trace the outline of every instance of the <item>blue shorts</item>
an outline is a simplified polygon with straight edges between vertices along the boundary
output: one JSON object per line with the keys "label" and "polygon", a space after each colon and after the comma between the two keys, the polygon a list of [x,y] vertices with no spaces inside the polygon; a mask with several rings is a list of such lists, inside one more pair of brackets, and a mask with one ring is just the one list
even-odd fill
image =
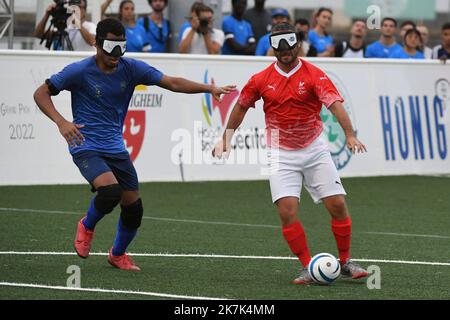
{"label": "blue shorts", "polygon": [[126,191],[138,191],[138,179],[136,171],[128,153],[127,152],[116,154],[112,154],[93,151],[82,151],[72,155],[74,163],[76,164],[84,178],[92,185],[94,192],[93,182],[97,177],[106,172],[111,172],[113,173],[122,189]]}

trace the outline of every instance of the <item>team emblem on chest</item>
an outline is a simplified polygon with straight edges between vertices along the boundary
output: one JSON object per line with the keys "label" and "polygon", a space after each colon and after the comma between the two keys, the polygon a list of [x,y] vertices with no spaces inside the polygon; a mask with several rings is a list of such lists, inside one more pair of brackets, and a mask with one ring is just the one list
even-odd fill
{"label": "team emblem on chest", "polygon": [[96,98],[100,98],[102,97],[102,93],[101,88],[99,85],[94,85],[94,89]]}
{"label": "team emblem on chest", "polygon": [[121,92],[124,92],[126,90],[127,84],[125,81],[122,81],[120,82]]}
{"label": "team emblem on chest", "polygon": [[299,82],[298,91],[300,95],[303,95],[305,92],[306,94],[307,89],[306,88],[305,82],[301,81]]}

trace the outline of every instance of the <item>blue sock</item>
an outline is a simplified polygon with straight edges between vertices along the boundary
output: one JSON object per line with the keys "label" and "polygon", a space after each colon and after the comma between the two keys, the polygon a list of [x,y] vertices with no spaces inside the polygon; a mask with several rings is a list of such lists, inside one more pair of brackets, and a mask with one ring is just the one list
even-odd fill
{"label": "blue sock", "polygon": [[91,200],[89,209],[88,210],[87,215],[83,222],[84,225],[86,229],[90,230],[94,230],[96,225],[105,215],[101,213],[96,209],[94,204],[95,200],[94,196]]}
{"label": "blue sock", "polygon": [[123,255],[125,253],[128,246],[132,241],[136,235],[137,233],[137,229],[129,229],[123,225],[121,218],[120,218],[118,223],[117,232],[112,251],[112,254],[115,256]]}

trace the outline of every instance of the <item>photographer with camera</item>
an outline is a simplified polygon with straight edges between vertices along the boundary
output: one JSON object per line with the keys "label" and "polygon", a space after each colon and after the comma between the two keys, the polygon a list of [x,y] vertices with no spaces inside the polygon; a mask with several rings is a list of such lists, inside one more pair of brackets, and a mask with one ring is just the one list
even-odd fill
{"label": "photographer with camera", "polygon": [[[92,51],[95,51],[95,42],[96,26],[93,22],[86,21],[87,0],[54,0],[54,3],[50,4],[46,10],[44,16],[38,24],[34,32],[34,36],[41,39],[41,43],[46,39],[46,47],[50,50],[52,46],[54,50]],[[45,31],[46,24],[52,16],[50,27]],[[75,10],[70,13],[71,8]],[[79,8],[74,8],[75,6]]]}
{"label": "photographer with camera", "polygon": [[194,15],[190,19],[191,27],[186,28],[182,35],[182,39],[179,46],[179,53],[204,54],[220,54],[225,37],[223,31],[218,29],[213,28],[213,17],[214,13],[213,9],[203,4],[199,4]]}

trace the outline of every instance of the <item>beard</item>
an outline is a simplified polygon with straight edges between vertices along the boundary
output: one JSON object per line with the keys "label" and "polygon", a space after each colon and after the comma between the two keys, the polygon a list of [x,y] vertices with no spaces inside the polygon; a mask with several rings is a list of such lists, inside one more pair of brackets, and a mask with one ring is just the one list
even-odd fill
{"label": "beard", "polygon": [[293,63],[297,58],[297,52],[294,50],[288,50],[286,51],[280,51],[277,55],[277,59],[281,64],[285,65],[289,65]]}

